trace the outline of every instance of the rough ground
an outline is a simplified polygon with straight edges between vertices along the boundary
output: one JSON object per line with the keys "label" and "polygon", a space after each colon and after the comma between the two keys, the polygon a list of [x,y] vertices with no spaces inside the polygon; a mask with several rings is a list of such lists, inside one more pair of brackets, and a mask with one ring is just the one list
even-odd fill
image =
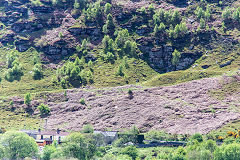
{"label": "rough ground", "polygon": [[[223,88],[225,84],[237,83],[238,87],[240,83],[236,78],[230,77],[210,78],[188,82],[172,86],[150,88],[146,89],[139,86],[128,86],[99,89],[90,88],[67,90],[67,99],[63,93],[49,93],[44,95],[46,102],[51,107],[51,115],[48,119],[48,123],[47,128],[55,129],[60,128],[70,130],[81,130],[82,126],[89,123],[93,125],[95,129],[102,129],[120,130],[126,128],[130,128],[135,125],[144,131],[152,129],[164,130],[171,133],[185,134],[186,133],[191,134],[196,132],[205,133],[218,128],[230,121],[240,118],[240,113],[238,109],[240,106],[240,90],[238,89],[233,93],[224,96],[224,99],[220,100],[211,95],[211,91],[216,91]],[[128,88],[132,88],[133,92],[133,99],[129,98],[128,92]],[[86,100],[86,105],[79,104],[82,97]]]}

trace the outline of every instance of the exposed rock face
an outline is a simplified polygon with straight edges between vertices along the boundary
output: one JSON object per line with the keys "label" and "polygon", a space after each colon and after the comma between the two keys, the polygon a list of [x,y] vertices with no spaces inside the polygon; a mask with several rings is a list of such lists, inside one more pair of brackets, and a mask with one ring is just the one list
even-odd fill
{"label": "exposed rock face", "polygon": [[19,52],[23,52],[29,49],[30,47],[30,41],[27,39],[20,39],[16,40],[15,44],[16,48]]}
{"label": "exposed rock face", "polygon": [[178,64],[176,66],[176,70],[181,70],[185,69],[191,65],[199,58],[202,56],[202,52],[194,52],[192,53],[183,53],[182,52],[181,57]]}
{"label": "exposed rock face", "polygon": [[35,20],[33,21],[25,21],[14,23],[11,27],[13,31],[18,33],[21,32],[30,32],[37,31],[41,29],[43,29],[44,25],[40,20]]}
{"label": "exposed rock face", "polygon": [[181,70],[185,69],[194,63],[202,54],[203,53],[197,52],[195,54],[194,50],[192,53],[182,53],[178,63],[176,66],[177,67],[173,66],[172,61],[172,54],[174,51],[174,47],[169,45],[162,44],[162,45],[155,46],[154,43],[154,39],[150,37],[144,37],[137,40],[140,44],[139,48],[143,54],[143,55],[139,56],[143,59],[147,60],[152,68],[153,68],[157,71],[162,73],[167,72],[169,72],[175,70]]}
{"label": "exposed rock face", "polygon": [[49,59],[54,60],[58,60],[65,56],[69,55],[69,54],[74,52],[76,50],[73,48],[66,48],[63,46],[64,47],[49,46],[45,46],[47,47],[43,47],[42,49],[44,53],[48,55]]}
{"label": "exposed rock face", "polygon": [[12,32],[8,32],[10,33],[7,33],[0,38],[0,42],[3,44],[11,43],[15,40],[14,39],[15,34]]}
{"label": "exposed rock face", "polygon": [[86,35],[90,37],[93,41],[96,40],[100,39],[103,35],[101,29],[102,28],[94,27],[90,27],[86,28],[80,27],[71,27],[73,28],[69,28],[68,30],[71,34],[75,36]]}
{"label": "exposed rock face", "polygon": [[54,9],[52,7],[42,6],[32,6],[31,9],[34,13],[39,14],[45,14],[54,12]]}

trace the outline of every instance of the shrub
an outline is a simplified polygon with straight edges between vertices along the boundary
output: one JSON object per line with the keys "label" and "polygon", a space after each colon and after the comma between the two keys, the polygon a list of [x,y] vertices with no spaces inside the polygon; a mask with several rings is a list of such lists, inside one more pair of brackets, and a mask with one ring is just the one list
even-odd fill
{"label": "shrub", "polygon": [[185,155],[186,157],[187,152],[186,151],[183,147],[178,147],[176,151],[175,149],[175,152],[172,154],[171,154],[169,159],[172,160],[186,160]]}
{"label": "shrub", "polygon": [[124,56],[123,58],[123,62],[122,62],[124,67],[127,69],[130,67],[127,61],[127,56]]}
{"label": "shrub", "polygon": [[175,10],[172,16],[172,17],[171,21],[173,25],[179,24],[181,22],[181,18],[179,12],[180,11]]}
{"label": "shrub", "polygon": [[14,60],[12,64],[9,66],[12,67],[8,69],[5,73],[5,78],[6,80],[11,82],[15,80],[19,80],[18,81],[22,78],[20,77],[23,76],[23,71],[22,71],[23,69],[17,60]]}
{"label": "shrub", "polygon": [[165,31],[166,27],[164,23],[160,23],[160,25],[159,26],[155,25],[154,31],[154,35],[157,36],[162,35]]}
{"label": "shrub", "polygon": [[92,71],[93,67],[93,62],[90,60],[88,63],[88,66]]}
{"label": "shrub", "polygon": [[196,13],[198,19],[204,18],[204,10],[202,8],[198,7],[197,6]]}
{"label": "shrub", "polygon": [[24,98],[24,105],[25,103],[28,107],[30,105],[31,101],[31,94],[29,93],[27,93]]}
{"label": "shrub", "polygon": [[56,152],[56,147],[53,145],[48,146],[50,145],[48,145],[44,147],[43,150],[42,160],[50,160],[51,159],[51,155],[55,152]]}
{"label": "shrub", "polygon": [[85,99],[83,98],[81,98],[79,102],[81,103],[79,104],[86,105]]}
{"label": "shrub", "polygon": [[42,68],[41,64],[35,64],[33,70],[33,79],[36,80],[40,80],[43,76]]}
{"label": "shrub", "polygon": [[216,151],[214,153],[214,159],[217,160],[239,160],[240,158],[240,144],[235,143],[231,143],[233,144],[223,145],[216,149]]}
{"label": "shrub", "polygon": [[191,138],[194,140],[197,140],[199,142],[203,142],[203,136],[199,133],[194,134]]}
{"label": "shrub", "polygon": [[210,151],[209,150],[201,149],[200,150],[196,150],[190,151],[187,153],[187,159],[190,160],[208,160],[212,159],[212,156]]}
{"label": "shrub", "polygon": [[137,158],[138,154],[137,148],[134,146],[127,146],[129,147],[124,148],[121,153],[124,154],[128,155],[129,156],[134,160]]}
{"label": "shrub", "polygon": [[123,76],[124,76],[123,70],[123,66],[121,64],[118,68],[116,75]]}
{"label": "shrub", "polygon": [[84,125],[83,128],[82,132],[85,133],[93,133],[94,129],[92,125],[88,124],[86,125]]}
{"label": "shrub", "polygon": [[47,105],[41,104],[42,105],[38,106],[38,110],[40,111],[41,117],[44,117],[49,115],[50,113],[50,109]]}

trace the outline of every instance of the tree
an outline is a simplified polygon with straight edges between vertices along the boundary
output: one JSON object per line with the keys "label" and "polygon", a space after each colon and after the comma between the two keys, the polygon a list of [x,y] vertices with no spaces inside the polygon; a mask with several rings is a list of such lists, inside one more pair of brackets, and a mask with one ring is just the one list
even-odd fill
{"label": "tree", "polygon": [[3,134],[1,141],[1,143],[3,147],[4,153],[4,157],[10,159],[23,159],[26,157],[32,157],[37,155],[38,151],[38,147],[34,139],[26,134],[27,133],[12,131],[11,132],[7,132]]}
{"label": "tree", "polygon": [[55,152],[56,152],[56,147],[52,144],[53,145],[48,145],[43,148],[43,151],[42,160],[50,160],[51,159],[51,155]]}
{"label": "tree", "polygon": [[173,22],[171,23],[175,25],[180,23],[181,19],[179,12],[180,11],[175,10],[172,16],[171,22]]}
{"label": "tree", "polygon": [[39,80],[43,77],[42,66],[41,64],[35,64],[33,70],[33,79],[35,80]]}
{"label": "tree", "polygon": [[115,27],[115,26],[112,15],[109,13],[107,16],[107,20],[105,25],[103,27],[103,32],[106,34],[105,32],[113,31]]}
{"label": "tree", "polygon": [[123,47],[125,43],[128,39],[129,37],[129,33],[127,29],[122,29],[124,30],[121,30],[117,32],[117,36],[115,40],[116,45],[120,48],[124,48]]}
{"label": "tree", "polygon": [[204,10],[203,9],[198,7],[196,10],[197,14],[197,18],[199,19],[204,18]]}
{"label": "tree", "polygon": [[222,17],[224,21],[228,21],[229,20],[231,15],[231,10],[230,12],[229,8],[226,8],[222,13]]}
{"label": "tree", "polygon": [[102,41],[104,51],[105,55],[107,52],[114,52],[114,46],[113,48],[114,42],[108,35],[105,35]]}
{"label": "tree", "polygon": [[205,20],[202,18],[201,17],[200,24],[200,29],[203,29],[201,30],[205,29],[206,25]]}
{"label": "tree", "polygon": [[104,14],[105,13],[107,15],[110,13],[112,5],[110,3],[106,3],[105,6]]}
{"label": "tree", "polygon": [[50,109],[47,105],[41,104],[42,105],[38,106],[39,112],[40,110],[41,117],[44,117],[49,115],[50,113]]}
{"label": "tree", "polygon": [[172,63],[176,68],[177,63],[178,65],[179,60],[181,57],[181,53],[175,49],[173,53],[172,54]]}
{"label": "tree", "polygon": [[30,105],[31,101],[31,94],[29,93],[27,93],[24,98],[24,105],[25,103],[28,107]]}
{"label": "tree", "polygon": [[234,143],[226,145],[225,144],[216,149],[214,153],[214,160],[239,160],[240,158],[240,144]]}
{"label": "tree", "polygon": [[96,147],[94,144],[92,139],[91,138],[87,138],[83,135],[80,133],[73,133],[66,137],[66,138],[62,146],[63,152],[63,154],[67,157],[71,157],[76,158],[80,160],[90,160],[96,153]]}
{"label": "tree", "polygon": [[74,3],[74,9],[81,9],[85,8],[86,4],[86,0],[75,0]]}

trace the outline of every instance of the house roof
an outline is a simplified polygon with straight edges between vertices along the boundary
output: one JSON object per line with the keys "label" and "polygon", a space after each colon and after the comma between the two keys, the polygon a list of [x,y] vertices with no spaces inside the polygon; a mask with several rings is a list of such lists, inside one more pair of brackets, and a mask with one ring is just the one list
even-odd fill
{"label": "house roof", "polygon": [[56,131],[44,131],[30,130],[22,130],[20,131],[24,132],[28,134],[41,135],[59,136],[66,136],[70,134],[70,132],[64,132],[60,131],[58,134]]}
{"label": "house roof", "polygon": [[69,132],[62,132],[62,131],[59,133],[58,133],[55,131],[41,131],[37,133],[39,134],[37,135],[45,135],[58,136],[66,136],[70,134]]}

